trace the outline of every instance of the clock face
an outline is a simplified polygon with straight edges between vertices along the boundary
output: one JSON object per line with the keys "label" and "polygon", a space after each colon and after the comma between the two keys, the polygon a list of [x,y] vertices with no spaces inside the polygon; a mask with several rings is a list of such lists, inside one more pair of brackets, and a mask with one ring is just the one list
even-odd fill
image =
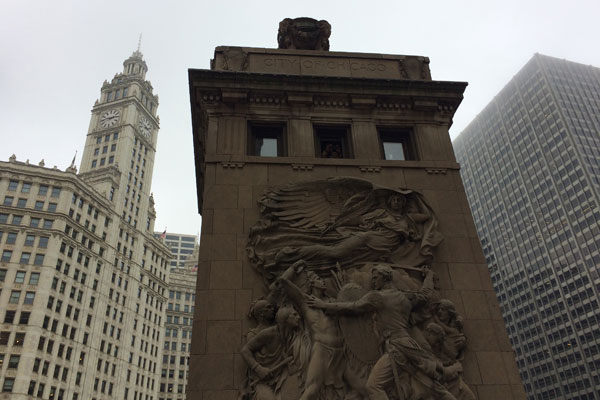
{"label": "clock face", "polygon": [[109,128],[113,126],[118,122],[120,115],[120,111],[116,109],[111,110],[107,111],[101,116],[100,123],[103,128]]}
{"label": "clock face", "polygon": [[152,125],[150,121],[144,117],[140,117],[139,127],[142,134],[142,135],[148,139],[151,137]]}

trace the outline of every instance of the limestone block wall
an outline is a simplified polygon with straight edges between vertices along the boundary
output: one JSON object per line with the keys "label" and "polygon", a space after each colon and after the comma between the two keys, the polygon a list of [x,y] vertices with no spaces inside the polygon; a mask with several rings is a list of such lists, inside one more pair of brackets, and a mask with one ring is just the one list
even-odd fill
{"label": "limestone block wall", "polygon": [[[195,399],[236,399],[245,383],[246,365],[240,354],[248,329],[252,327],[248,314],[252,301],[266,294],[266,288],[260,275],[252,267],[246,253],[248,232],[260,217],[258,201],[267,189],[287,185],[293,182],[313,181],[342,176],[361,178],[386,187],[411,189],[420,192],[436,214],[444,241],[435,249],[432,269],[439,278],[441,297],[451,300],[464,320],[467,348],[463,362],[464,380],[480,400],[526,398],[483,255],[452,149],[448,131],[453,112],[460,102],[465,85],[449,82],[356,80],[347,78],[330,81],[312,77],[299,77],[191,70],[190,76],[199,197],[203,220],[202,225],[188,397]],[[260,157],[247,155],[248,124],[256,120],[281,122],[286,128],[286,153],[280,157]],[[343,124],[349,128],[353,158],[327,159],[315,157],[314,126],[321,123]],[[390,125],[409,127],[417,154],[414,161],[387,161],[383,159],[377,128]]]}

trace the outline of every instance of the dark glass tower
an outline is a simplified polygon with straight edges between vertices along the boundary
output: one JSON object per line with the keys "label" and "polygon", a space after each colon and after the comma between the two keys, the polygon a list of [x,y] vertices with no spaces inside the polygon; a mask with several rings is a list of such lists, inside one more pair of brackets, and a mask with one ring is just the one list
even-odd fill
{"label": "dark glass tower", "polygon": [[536,54],[461,134],[454,142],[454,147],[481,242],[524,383],[530,399],[600,399],[600,281],[598,273],[600,264],[600,69],[593,67]]}

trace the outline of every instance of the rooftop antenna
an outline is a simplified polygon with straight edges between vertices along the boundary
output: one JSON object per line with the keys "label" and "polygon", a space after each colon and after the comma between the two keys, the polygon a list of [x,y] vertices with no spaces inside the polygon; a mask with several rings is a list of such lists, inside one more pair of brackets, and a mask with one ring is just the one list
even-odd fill
{"label": "rooftop antenna", "polygon": [[142,37],[142,33],[140,33],[138,43],[137,52],[140,52],[141,44]]}

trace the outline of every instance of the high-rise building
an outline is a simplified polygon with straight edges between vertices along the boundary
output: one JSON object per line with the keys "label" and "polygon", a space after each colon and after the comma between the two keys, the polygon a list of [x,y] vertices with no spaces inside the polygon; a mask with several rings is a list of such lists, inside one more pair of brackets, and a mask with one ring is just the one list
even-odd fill
{"label": "high-rise building", "polygon": [[[189,356],[191,349],[192,331],[198,264],[198,254],[199,248],[196,244],[194,250],[188,256],[181,267],[171,267],[169,278],[169,297],[167,305],[164,348],[159,395],[159,400],[185,400],[185,396],[189,372]],[[175,235],[179,237],[185,237],[188,235]]]}
{"label": "high-rise building", "polygon": [[[164,237],[166,245],[171,248],[172,258],[170,265],[172,268],[177,267],[183,267],[196,246],[198,239],[197,235],[178,234],[165,232]],[[155,237],[159,237],[163,236],[163,233],[155,232]]]}
{"label": "high-rise building", "polygon": [[459,161],[466,190],[484,252],[524,383],[530,399],[600,399],[600,336],[599,321],[600,281],[598,273],[600,266],[600,137],[600,69],[594,67],[536,54],[462,133],[453,143]]}
{"label": "high-rise building", "polygon": [[150,187],[158,128],[157,99],[145,77],[147,67],[139,50],[124,62],[124,70],[102,86],[101,97],[94,106],[79,174],[73,164],[66,171],[17,161],[15,156],[0,165],[0,365],[0,388],[13,399],[43,398],[68,400],[112,398],[135,399],[157,399],[165,318],[170,249],[153,236],[155,213]]}

